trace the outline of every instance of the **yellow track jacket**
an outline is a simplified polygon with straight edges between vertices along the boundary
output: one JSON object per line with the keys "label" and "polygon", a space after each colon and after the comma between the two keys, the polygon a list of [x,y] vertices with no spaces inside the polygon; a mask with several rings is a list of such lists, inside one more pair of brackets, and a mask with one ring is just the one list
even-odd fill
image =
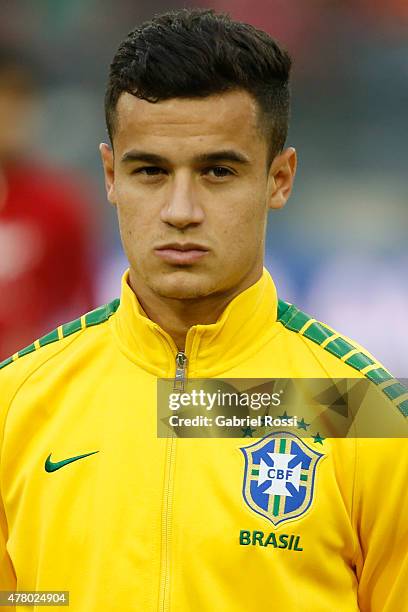
{"label": "yellow track jacket", "polygon": [[[255,429],[243,438],[205,439],[157,438],[156,394],[157,377],[175,377],[177,348],[170,336],[146,316],[123,275],[121,298],[57,329],[0,364],[1,481],[0,530],[0,590],[69,591],[69,610],[76,612],[258,612],[262,611],[307,612],[399,612],[408,610],[408,528],[406,416],[408,412],[408,393],[376,360],[356,344],[278,298],[273,281],[265,268],[260,280],[233,299],[215,324],[191,326],[186,340],[186,377],[258,378],[285,377],[369,377],[388,398],[387,410],[401,425],[401,439],[323,438],[317,431],[300,441],[294,432],[287,439],[259,438]],[[282,503],[257,485],[257,456],[268,449],[285,465],[285,453],[305,453],[301,476],[303,503],[300,512],[287,491]]]}

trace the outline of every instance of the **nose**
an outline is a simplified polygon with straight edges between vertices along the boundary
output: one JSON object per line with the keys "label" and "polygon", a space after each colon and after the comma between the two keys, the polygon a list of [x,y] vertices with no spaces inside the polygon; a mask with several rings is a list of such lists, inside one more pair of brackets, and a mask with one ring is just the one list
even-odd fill
{"label": "nose", "polygon": [[187,172],[183,173],[180,172],[169,185],[169,189],[166,195],[166,200],[161,210],[161,220],[166,223],[180,229],[183,229],[191,225],[198,225],[204,220],[204,212],[198,201],[197,189],[194,185],[194,179]]}

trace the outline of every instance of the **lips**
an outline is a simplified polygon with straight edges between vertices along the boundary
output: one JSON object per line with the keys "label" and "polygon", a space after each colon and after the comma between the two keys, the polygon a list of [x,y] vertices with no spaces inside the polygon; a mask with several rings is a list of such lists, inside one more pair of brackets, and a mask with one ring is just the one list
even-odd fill
{"label": "lips", "polygon": [[166,262],[171,264],[184,265],[190,265],[203,258],[209,252],[207,248],[202,245],[194,243],[170,243],[154,249],[156,255]]}

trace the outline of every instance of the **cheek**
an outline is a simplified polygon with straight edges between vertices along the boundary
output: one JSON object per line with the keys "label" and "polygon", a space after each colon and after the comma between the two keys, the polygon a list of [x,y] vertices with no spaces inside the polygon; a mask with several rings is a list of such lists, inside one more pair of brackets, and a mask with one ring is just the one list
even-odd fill
{"label": "cheek", "polygon": [[266,207],[261,204],[259,199],[256,199],[252,196],[245,200],[237,202],[224,208],[225,213],[222,219],[214,219],[213,227],[219,227],[219,233],[224,239],[229,241],[231,245],[235,244],[239,245],[248,244],[261,240],[263,234],[266,221]]}
{"label": "cheek", "polygon": [[152,231],[155,225],[155,219],[157,216],[154,211],[154,208],[149,200],[137,193],[132,189],[122,185],[116,189],[117,210],[120,229],[122,237],[127,237],[137,238],[143,241],[143,237],[146,240],[148,236]]}
{"label": "cheek", "polygon": [[151,226],[146,220],[143,214],[141,214],[137,206],[133,205],[126,205],[123,201],[117,205],[118,220],[120,233],[123,245],[128,256],[142,256],[147,249],[150,240]]}

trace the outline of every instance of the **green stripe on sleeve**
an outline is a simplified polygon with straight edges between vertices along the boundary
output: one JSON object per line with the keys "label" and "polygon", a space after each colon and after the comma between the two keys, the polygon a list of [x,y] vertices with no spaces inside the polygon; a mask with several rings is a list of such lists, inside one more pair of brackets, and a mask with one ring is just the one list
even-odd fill
{"label": "green stripe on sleeve", "polygon": [[286,326],[293,331],[300,331],[307,321],[309,321],[311,317],[300,311],[298,311],[288,322]]}
{"label": "green stripe on sleeve", "polygon": [[340,358],[342,357],[354,349],[355,347],[348,342],[342,338],[337,338],[326,345],[325,349],[334,355]]}
{"label": "green stripe on sleeve", "polygon": [[400,383],[397,382],[393,384],[384,388],[383,390],[386,395],[391,399],[393,400],[406,393],[407,391],[406,387]]}
{"label": "green stripe on sleeve", "polygon": [[110,315],[114,313],[119,305],[119,299],[116,299],[111,303],[100,307],[86,314],[85,319],[85,326],[87,327],[100,324],[108,319]]}
{"label": "green stripe on sleeve", "polygon": [[106,320],[107,318],[107,310],[105,306],[103,306],[85,315],[85,326],[87,327],[100,324],[101,322]]}
{"label": "green stripe on sleeve", "polygon": [[285,312],[289,309],[290,309],[291,305],[286,302],[282,300],[278,300],[278,306],[277,319],[280,320],[283,316]]}
{"label": "green stripe on sleeve", "polygon": [[[80,318],[62,325],[61,329],[62,333],[61,337],[64,338],[79,331],[83,328],[102,323],[108,320],[113,313],[115,313],[120,303],[120,299],[117,298],[107,305],[100,307],[90,312],[85,315],[85,325],[83,326]],[[39,347],[42,347],[60,340],[58,333],[58,328],[45,335],[38,340]],[[22,357],[38,350],[38,347],[33,343],[18,352],[18,358]],[[13,358],[10,357],[0,363],[0,370],[13,362]]]}
{"label": "green stripe on sleeve", "polygon": [[72,321],[63,325],[62,326],[62,333],[64,338],[82,329],[81,319],[80,318]]}
{"label": "green stripe on sleeve", "polygon": [[408,399],[397,405],[398,408],[405,417],[408,417]]}
{"label": "green stripe on sleeve", "polygon": [[9,357],[0,363],[0,369],[1,369],[12,363],[13,361],[12,357]]}
{"label": "green stripe on sleeve", "polygon": [[34,343],[32,344],[18,352],[18,357],[21,357],[32,352],[36,350],[35,347]]}
{"label": "green stripe on sleeve", "polygon": [[375,362],[368,356],[361,352],[353,355],[344,362],[349,365],[358,370],[361,370],[370,365],[373,365]]}
{"label": "green stripe on sleeve", "polygon": [[53,330],[53,331],[39,339],[40,348],[41,347],[42,347],[58,340],[58,332],[57,330]]}
{"label": "green stripe on sleeve", "polygon": [[108,319],[112,314],[114,314],[118,308],[120,304],[120,298],[115,298],[114,300],[106,305],[106,311]]}
{"label": "green stripe on sleeve", "polygon": [[374,383],[379,384],[388,380],[390,380],[393,378],[391,374],[387,372],[384,368],[379,368],[372,370],[366,374],[367,378],[368,378],[374,382]]}
{"label": "green stripe on sleeve", "polygon": [[278,319],[279,322],[286,326],[291,319],[295,316],[298,311],[298,310],[295,306],[291,305],[287,308],[287,309],[283,311],[281,315]]}
{"label": "green stripe on sleeve", "polygon": [[[359,372],[377,363],[371,357],[366,354],[357,346],[336,332],[331,330],[321,323],[317,321],[310,324],[302,334],[306,338],[321,346],[327,339],[336,334],[336,338],[326,343],[322,348],[338,358],[343,358],[350,352],[357,351],[343,362]],[[307,314],[302,312],[295,306],[279,300],[278,313],[278,317],[277,322],[292,331],[299,333],[306,322],[312,318]],[[364,374],[366,378],[378,385],[384,382],[394,380],[396,381],[387,387],[381,389],[387,397],[394,401],[407,392],[407,388],[394,379],[394,377],[382,367],[379,365]],[[395,405],[406,418],[408,415],[408,399]]]}
{"label": "green stripe on sleeve", "polygon": [[321,344],[325,340],[335,334],[330,330],[318,322],[314,322],[303,334],[304,336],[318,344]]}

